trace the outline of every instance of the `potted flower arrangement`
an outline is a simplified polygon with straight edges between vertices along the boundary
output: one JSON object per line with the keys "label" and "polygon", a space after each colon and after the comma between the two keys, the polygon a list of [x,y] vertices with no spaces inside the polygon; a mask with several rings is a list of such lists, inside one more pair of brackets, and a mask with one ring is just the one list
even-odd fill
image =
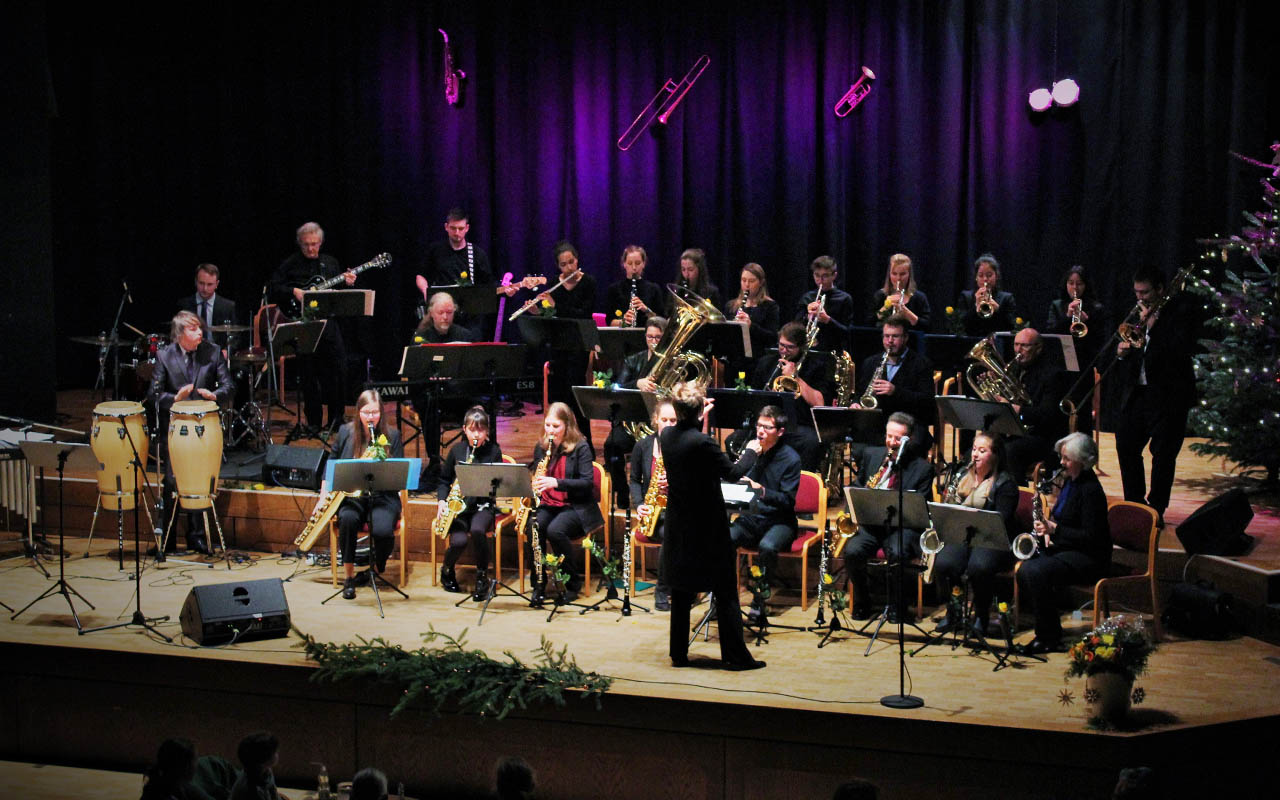
{"label": "potted flower arrangement", "polygon": [[1124,717],[1132,702],[1141,703],[1144,698],[1144,690],[1133,686],[1137,677],[1145,672],[1149,658],[1156,648],[1140,618],[1118,615],[1108,619],[1069,648],[1065,679],[1082,676],[1086,678],[1085,699],[1092,724],[1110,724]]}

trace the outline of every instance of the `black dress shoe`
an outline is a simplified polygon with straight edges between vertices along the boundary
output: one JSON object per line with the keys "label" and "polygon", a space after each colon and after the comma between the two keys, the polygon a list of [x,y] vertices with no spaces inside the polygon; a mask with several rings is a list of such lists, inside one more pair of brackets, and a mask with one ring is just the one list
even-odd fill
{"label": "black dress shoe", "polygon": [[684,668],[690,666],[689,660],[687,656],[671,656],[671,663],[673,668]]}
{"label": "black dress shoe", "polygon": [[369,570],[366,570],[357,572],[351,580],[353,586],[357,587],[370,585],[371,579]]}
{"label": "black dress shoe", "polygon": [[768,664],[763,660],[750,659],[752,660],[741,662],[727,662],[723,665],[725,670],[732,671],[748,671],[763,668]]}
{"label": "black dress shoe", "polygon": [[656,610],[665,612],[670,610],[670,605],[669,594],[664,590],[655,590],[655,596],[654,605]]}
{"label": "black dress shoe", "polygon": [[1058,651],[1060,645],[1056,642],[1046,642],[1038,638],[1034,638],[1029,642],[1019,646],[1018,653],[1027,656],[1036,656]]}
{"label": "black dress shoe", "polygon": [[872,618],[872,613],[869,605],[864,603],[855,603],[851,609],[851,618],[855,620],[862,621],[868,620]]}
{"label": "black dress shoe", "polygon": [[455,570],[449,566],[442,568],[440,579],[442,587],[445,591],[453,593],[461,593],[462,589],[458,583],[456,577]]}
{"label": "black dress shoe", "polygon": [[479,602],[483,602],[488,596],[490,582],[486,570],[479,570],[477,573],[476,582],[472,594],[472,600]]}
{"label": "black dress shoe", "polygon": [[344,582],[344,586],[342,592],[343,599],[348,600],[355,599],[356,595],[356,590],[354,578],[347,578]]}
{"label": "black dress shoe", "polygon": [[205,555],[211,555],[211,552],[203,536],[192,536],[187,538],[187,547],[189,551],[193,551]]}

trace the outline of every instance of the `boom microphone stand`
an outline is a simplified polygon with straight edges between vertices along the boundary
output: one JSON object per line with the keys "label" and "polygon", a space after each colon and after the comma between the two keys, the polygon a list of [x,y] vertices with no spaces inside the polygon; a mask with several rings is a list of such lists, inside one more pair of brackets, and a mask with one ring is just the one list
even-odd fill
{"label": "boom microphone stand", "polygon": [[[909,709],[921,707],[925,704],[921,697],[905,694],[905,656],[904,621],[905,611],[903,586],[904,570],[903,544],[904,540],[904,515],[900,512],[897,516],[897,530],[899,558],[896,566],[898,638],[899,648],[899,676],[900,690],[898,694],[883,696],[880,701],[883,706],[898,709]],[[904,508],[905,484],[902,471],[903,465],[902,455],[909,442],[909,437],[904,436],[900,439],[898,454],[892,469],[898,473],[898,509]]]}

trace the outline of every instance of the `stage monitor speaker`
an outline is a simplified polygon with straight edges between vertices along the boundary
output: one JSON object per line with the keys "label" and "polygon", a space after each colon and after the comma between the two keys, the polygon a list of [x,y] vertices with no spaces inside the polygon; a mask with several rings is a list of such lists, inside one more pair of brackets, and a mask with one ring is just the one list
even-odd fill
{"label": "stage monitor speaker", "polygon": [[1254,539],[1243,532],[1253,517],[1253,511],[1242,489],[1235,488],[1205,503],[1176,528],[1176,534],[1188,554],[1199,554],[1229,556],[1240,555],[1248,551]]}
{"label": "stage monitor speaker", "polygon": [[323,467],[327,453],[326,449],[271,444],[268,448],[263,477],[267,484],[319,491],[323,476]]}
{"label": "stage monitor speaker", "polygon": [[279,577],[246,581],[236,581],[193,587],[186,599],[180,613],[180,622],[183,633],[200,645],[212,645],[249,640],[282,637],[288,634],[291,624],[291,617],[282,582]]}

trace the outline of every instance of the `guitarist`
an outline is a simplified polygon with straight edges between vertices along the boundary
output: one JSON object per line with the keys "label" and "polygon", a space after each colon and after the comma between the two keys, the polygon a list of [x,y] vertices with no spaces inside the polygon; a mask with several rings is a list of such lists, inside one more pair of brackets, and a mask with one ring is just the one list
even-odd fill
{"label": "guitarist", "polygon": [[[313,355],[300,356],[295,360],[302,388],[305,421],[313,430],[321,427],[322,403],[328,406],[327,428],[335,429],[343,423],[345,409],[344,394],[346,353],[341,332],[335,321],[327,326]],[[296,230],[296,239],[299,251],[286,258],[273,273],[268,284],[268,298],[282,309],[301,305],[304,288],[313,277],[332,278],[342,275],[347,286],[354,285],[356,278],[355,272],[342,270],[336,258],[319,252],[324,240],[324,232],[316,222],[306,222]]]}
{"label": "guitarist", "polygon": [[[447,236],[445,240],[432,242],[428,247],[425,268],[426,279],[431,287],[458,285],[492,286],[497,284],[487,253],[481,248],[468,240],[469,220],[467,212],[458,206],[447,211],[444,227]],[[488,340],[488,334],[495,326],[489,315],[476,316],[458,312],[456,322],[469,329],[476,340]],[[497,286],[498,292],[511,297],[518,289],[519,285]],[[423,289],[424,299],[428,290]]]}

